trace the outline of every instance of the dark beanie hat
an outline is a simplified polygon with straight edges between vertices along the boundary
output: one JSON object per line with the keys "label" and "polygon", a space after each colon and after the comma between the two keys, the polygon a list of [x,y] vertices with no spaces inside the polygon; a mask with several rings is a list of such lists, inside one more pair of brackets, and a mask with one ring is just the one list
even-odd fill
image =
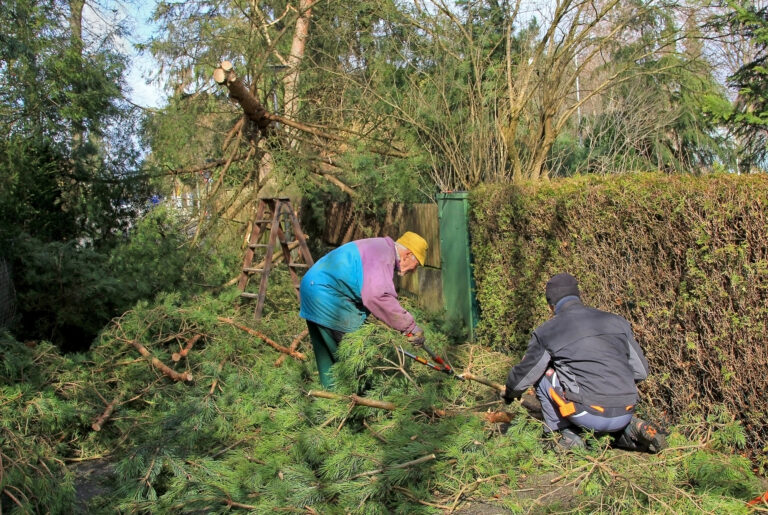
{"label": "dark beanie hat", "polygon": [[554,276],[547,282],[545,291],[547,303],[552,306],[556,305],[558,301],[567,296],[573,295],[580,296],[577,279],[568,273],[561,273]]}

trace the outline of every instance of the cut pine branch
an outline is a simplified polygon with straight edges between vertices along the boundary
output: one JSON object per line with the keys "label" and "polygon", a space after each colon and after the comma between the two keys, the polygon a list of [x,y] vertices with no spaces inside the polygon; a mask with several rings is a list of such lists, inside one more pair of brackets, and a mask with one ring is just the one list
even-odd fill
{"label": "cut pine branch", "polygon": [[296,359],[304,361],[308,358],[302,353],[297,351],[293,351],[290,349],[280,345],[272,340],[267,336],[259,331],[250,328],[244,325],[237,323],[233,319],[224,317],[216,317],[219,321],[233,326],[259,338],[275,349]]}
{"label": "cut pine branch", "polygon": [[213,381],[210,388],[209,392],[206,397],[208,397],[212,396],[218,385],[219,381],[219,376],[222,370],[226,360],[222,360],[217,367],[216,376]]}
{"label": "cut pine branch", "polygon": [[[265,133],[269,131],[276,122],[313,136],[341,143],[350,143],[350,139],[314,126],[299,122],[290,118],[284,117],[268,112],[237,75],[231,62],[225,60],[214,70],[213,78],[216,83],[227,87],[230,98],[238,102],[247,118],[258,127],[260,132]],[[388,156],[401,158],[408,157],[408,153],[391,148],[371,149],[375,153]]]}
{"label": "cut pine branch", "polygon": [[113,399],[106,407],[104,411],[94,422],[91,427],[96,432],[100,431],[106,421],[108,421],[114,411],[114,410],[120,401],[120,397],[118,396]]}
{"label": "cut pine branch", "polygon": [[181,358],[186,357],[195,343],[200,339],[202,335],[197,334],[188,339],[184,348],[180,352],[172,354],[172,360],[177,363]]}
{"label": "cut pine branch", "polygon": [[436,454],[430,454],[414,460],[407,462],[383,468],[373,470],[361,473],[351,477],[350,480],[353,480],[357,478],[375,475],[385,472],[387,470],[401,469],[406,468],[428,462],[436,459]]}
{"label": "cut pine branch", "polygon": [[396,409],[396,404],[386,401],[379,401],[358,396],[359,395],[351,395],[347,396],[325,391],[318,391],[314,390],[308,392],[308,395],[313,397],[330,399],[335,400],[343,400],[353,404],[392,411]]}
{"label": "cut pine branch", "polygon": [[123,340],[136,348],[141,355],[149,359],[152,365],[164,374],[175,381],[193,381],[193,376],[188,372],[178,373],[166,365],[157,358],[152,355],[141,343],[131,340]]}
{"label": "cut pine branch", "polygon": [[460,376],[467,380],[475,381],[490,387],[500,392],[505,392],[505,386],[499,384],[491,381],[482,377],[476,376],[473,374],[467,372]]}
{"label": "cut pine branch", "polygon": [[[292,351],[297,351],[300,344],[304,337],[308,336],[308,329],[306,329],[296,337],[292,342],[289,348]],[[281,366],[286,356],[287,355],[283,354],[275,361],[274,366],[277,367]]]}
{"label": "cut pine branch", "polygon": [[[348,402],[355,405],[359,405],[392,411],[398,407],[393,403],[388,401],[381,401],[370,399],[356,395],[343,395],[321,390],[313,390],[308,392],[308,396]],[[512,420],[513,415],[504,411],[472,412],[432,408],[429,412],[432,416],[445,417],[469,414],[481,417],[491,423],[508,423]]]}
{"label": "cut pine branch", "polygon": [[456,410],[452,410],[432,409],[431,414],[438,417],[448,417],[468,414],[484,418],[488,423],[509,423],[513,418],[513,414],[503,411],[492,411],[480,412]]}

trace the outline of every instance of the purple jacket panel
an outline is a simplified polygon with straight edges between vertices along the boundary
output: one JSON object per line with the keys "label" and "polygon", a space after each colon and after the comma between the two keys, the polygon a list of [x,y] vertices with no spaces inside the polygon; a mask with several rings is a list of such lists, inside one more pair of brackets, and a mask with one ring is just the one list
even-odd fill
{"label": "purple jacket panel", "polygon": [[363,272],[362,303],[375,317],[394,329],[406,334],[412,332],[416,326],[413,316],[400,305],[393,280],[396,264],[397,255],[394,241],[388,237],[357,240],[356,243],[360,252]]}

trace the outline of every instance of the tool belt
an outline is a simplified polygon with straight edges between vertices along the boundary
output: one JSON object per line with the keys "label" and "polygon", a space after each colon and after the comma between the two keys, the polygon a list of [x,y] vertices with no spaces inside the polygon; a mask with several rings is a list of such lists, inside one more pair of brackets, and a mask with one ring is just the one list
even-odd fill
{"label": "tool belt", "polygon": [[597,404],[584,404],[581,402],[575,402],[567,399],[564,391],[560,388],[550,387],[548,392],[550,397],[557,405],[560,413],[562,417],[568,417],[574,414],[578,411],[589,411],[597,415],[611,418],[634,412],[634,404],[621,407],[604,407]]}

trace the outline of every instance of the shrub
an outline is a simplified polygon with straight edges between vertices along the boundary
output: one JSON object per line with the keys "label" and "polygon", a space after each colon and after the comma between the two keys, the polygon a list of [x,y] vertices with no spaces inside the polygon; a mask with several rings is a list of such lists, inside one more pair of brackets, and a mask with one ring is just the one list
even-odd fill
{"label": "shrub", "polygon": [[565,271],[578,277],[585,302],[597,308],[617,312],[629,320],[650,362],[653,376],[641,386],[644,405],[675,419],[690,411],[707,414],[713,405],[724,404],[730,413],[744,424],[753,456],[760,460],[768,443],[768,424],[762,415],[768,410],[765,333],[768,314],[768,177],[764,175],[737,176],[727,175],[697,177],[641,174],[605,177],[578,177],[542,185],[486,186],[471,196],[473,220],[471,229],[478,297],[483,316],[478,331],[484,343],[521,355],[531,330],[548,317],[543,287],[552,274]]}

